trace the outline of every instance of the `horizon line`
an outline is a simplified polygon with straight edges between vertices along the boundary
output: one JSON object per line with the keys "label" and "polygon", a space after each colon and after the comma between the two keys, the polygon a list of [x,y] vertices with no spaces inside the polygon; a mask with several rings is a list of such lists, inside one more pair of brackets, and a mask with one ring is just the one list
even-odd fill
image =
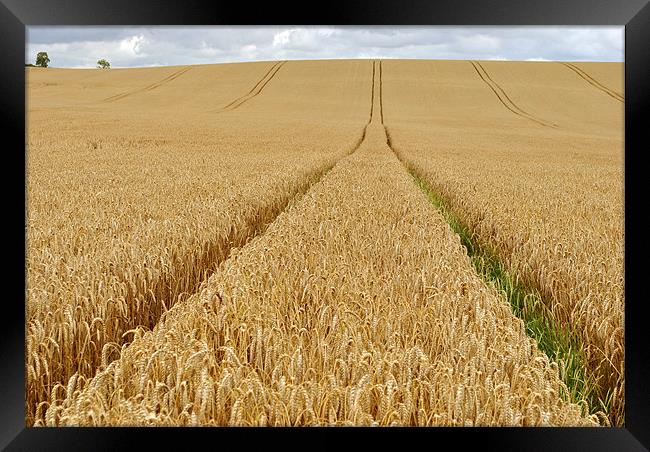
{"label": "horizon line", "polygon": [[[168,64],[136,66],[111,66],[110,69],[138,69],[187,66],[204,66],[226,64],[241,64],[286,61],[297,61],[301,62],[320,61],[364,60],[370,61],[375,60],[393,60],[424,61],[470,61],[495,62],[545,63],[565,62],[578,63],[625,63],[625,61],[611,60],[573,60],[533,58],[521,60],[501,58],[481,59],[430,58],[403,58],[387,57],[367,58],[363,57],[353,58],[347,57],[343,58],[286,59],[271,59],[243,61],[229,61],[210,63],[180,64]],[[46,68],[59,69],[77,69],[81,70],[98,69],[97,66],[56,66],[50,65]],[[25,67],[29,67],[42,68],[30,62],[25,62]]]}

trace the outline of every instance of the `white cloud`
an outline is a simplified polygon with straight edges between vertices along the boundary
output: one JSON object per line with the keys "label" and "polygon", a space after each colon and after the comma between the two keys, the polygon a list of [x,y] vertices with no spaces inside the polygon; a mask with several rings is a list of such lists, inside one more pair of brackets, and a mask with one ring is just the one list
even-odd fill
{"label": "white cloud", "polygon": [[275,47],[282,46],[289,43],[291,34],[295,32],[295,31],[296,30],[293,29],[289,30],[285,30],[281,32],[274,34],[273,39],[273,46]]}
{"label": "white cloud", "polygon": [[38,51],[48,51],[52,66],[65,67],[94,67],[98,58],[107,58],[113,67],[192,64],[285,59],[383,58],[551,60],[569,61],[623,61],[624,27],[453,27],[443,26],[421,27],[404,26],[400,27],[375,26],[369,27],[314,27],[308,26],[288,27],[255,26],[167,27],[28,27],[26,61],[33,62]]}
{"label": "white cloud", "polygon": [[135,36],[121,40],[119,44],[119,49],[123,52],[129,54],[133,56],[137,56],[141,53],[143,46],[147,41],[143,34]]}

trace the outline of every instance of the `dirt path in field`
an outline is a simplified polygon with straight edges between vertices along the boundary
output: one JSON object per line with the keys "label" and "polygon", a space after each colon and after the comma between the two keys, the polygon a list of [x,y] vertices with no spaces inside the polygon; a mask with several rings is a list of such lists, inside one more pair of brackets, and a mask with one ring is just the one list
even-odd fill
{"label": "dirt path in field", "polygon": [[503,88],[496,83],[489,75],[479,61],[469,61],[472,65],[481,79],[494,93],[502,104],[513,113],[519,116],[530,120],[545,127],[557,128],[558,125],[536,117],[528,113],[515,104],[509,97]]}
{"label": "dirt path in field", "polygon": [[583,70],[571,63],[561,62],[561,64],[567,67],[573,71],[579,76],[592,86],[618,101],[624,102],[624,97],[620,94],[613,90],[605,86],[596,80]]}
{"label": "dirt path in field", "polygon": [[248,101],[259,95],[267,84],[272,80],[279,71],[288,61],[281,61],[274,64],[256,84],[248,93],[234,100],[219,110],[217,111],[231,111],[236,109]]}
{"label": "dirt path in field", "polygon": [[183,75],[191,69],[191,66],[186,66],[163,79],[159,81],[141,88],[130,91],[124,92],[104,99],[99,103],[105,103],[118,101],[130,96],[147,91],[151,91],[176,79]]}

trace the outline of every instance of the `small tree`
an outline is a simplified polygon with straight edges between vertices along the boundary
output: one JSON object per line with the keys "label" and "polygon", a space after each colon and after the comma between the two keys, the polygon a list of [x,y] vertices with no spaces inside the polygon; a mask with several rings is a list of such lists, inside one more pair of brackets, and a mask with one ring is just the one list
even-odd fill
{"label": "small tree", "polygon": [[103,69],[109,69],[110,67],[110,63],[105,59],[101,59],[97,61],[97,67]]}
{"label": "small tree", "polygon": [[36,58],[36,66],[47,68],[50,61],[47,52],[38,52]]}

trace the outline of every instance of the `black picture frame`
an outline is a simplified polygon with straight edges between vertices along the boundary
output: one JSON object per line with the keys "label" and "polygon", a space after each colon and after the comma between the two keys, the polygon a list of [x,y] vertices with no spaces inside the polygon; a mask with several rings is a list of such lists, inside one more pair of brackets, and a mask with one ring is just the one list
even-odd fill
{"label": "black picture frame", "polygon": [[650,49],[650,7],[647,0],[559,0],[389,1],[322,2],[302,5],[268,2],[261,4],[215,0],[186,0],[174,3],[157,0],[0,0],[0,65],[2,104],[0,111],[4,142],[13,144],[4,147],[3,157],[10,157],[2,173],[11,193],[12,211],[4,216],[4,225],[12,232],[3,249],[10,254],[4,274],[12,291],[4,297],[2,324],[0,401],[2,405],[0,427],[0,446],[9,450],[124,450],[144,440],[153,448],[157,444],[168,446],[178,441],[186,446],[209,440],[216,448],[234,434],[249,442],[252,431],[263,437],[289,431],[285,429],[119,428],[29,428],[25,426],[24,405],[25,368],[24,363],[25,312],[18,299],[25,297],[25,267],[19,264],[25,257],[25,242],[17,238],[26,234],[25,193],[25,49],[26,27],[37,25],[325,25],[625,25],[625,287],[626,407],[625,428],[482,428],[308,429],[290,430],[291,435],[307,433],[320,436],[324,445],[341,433],[371,432],[366,438],[384,441],[388,435],[405,433],[404,439],[415,446],[417,440],[433,446],[449,441],[455,447],[469,445],[483,449],[487,447],[502,450],[647,450],[650,446],[650,393],[648,387],[650,372],[648,343],[643,324],[646,320],[640,272],[645,270],[641,258],[648,251],[642,232],[643,222],[634,220],[644,196],[643,153],[649,149],[643,113],[648,113]]}

